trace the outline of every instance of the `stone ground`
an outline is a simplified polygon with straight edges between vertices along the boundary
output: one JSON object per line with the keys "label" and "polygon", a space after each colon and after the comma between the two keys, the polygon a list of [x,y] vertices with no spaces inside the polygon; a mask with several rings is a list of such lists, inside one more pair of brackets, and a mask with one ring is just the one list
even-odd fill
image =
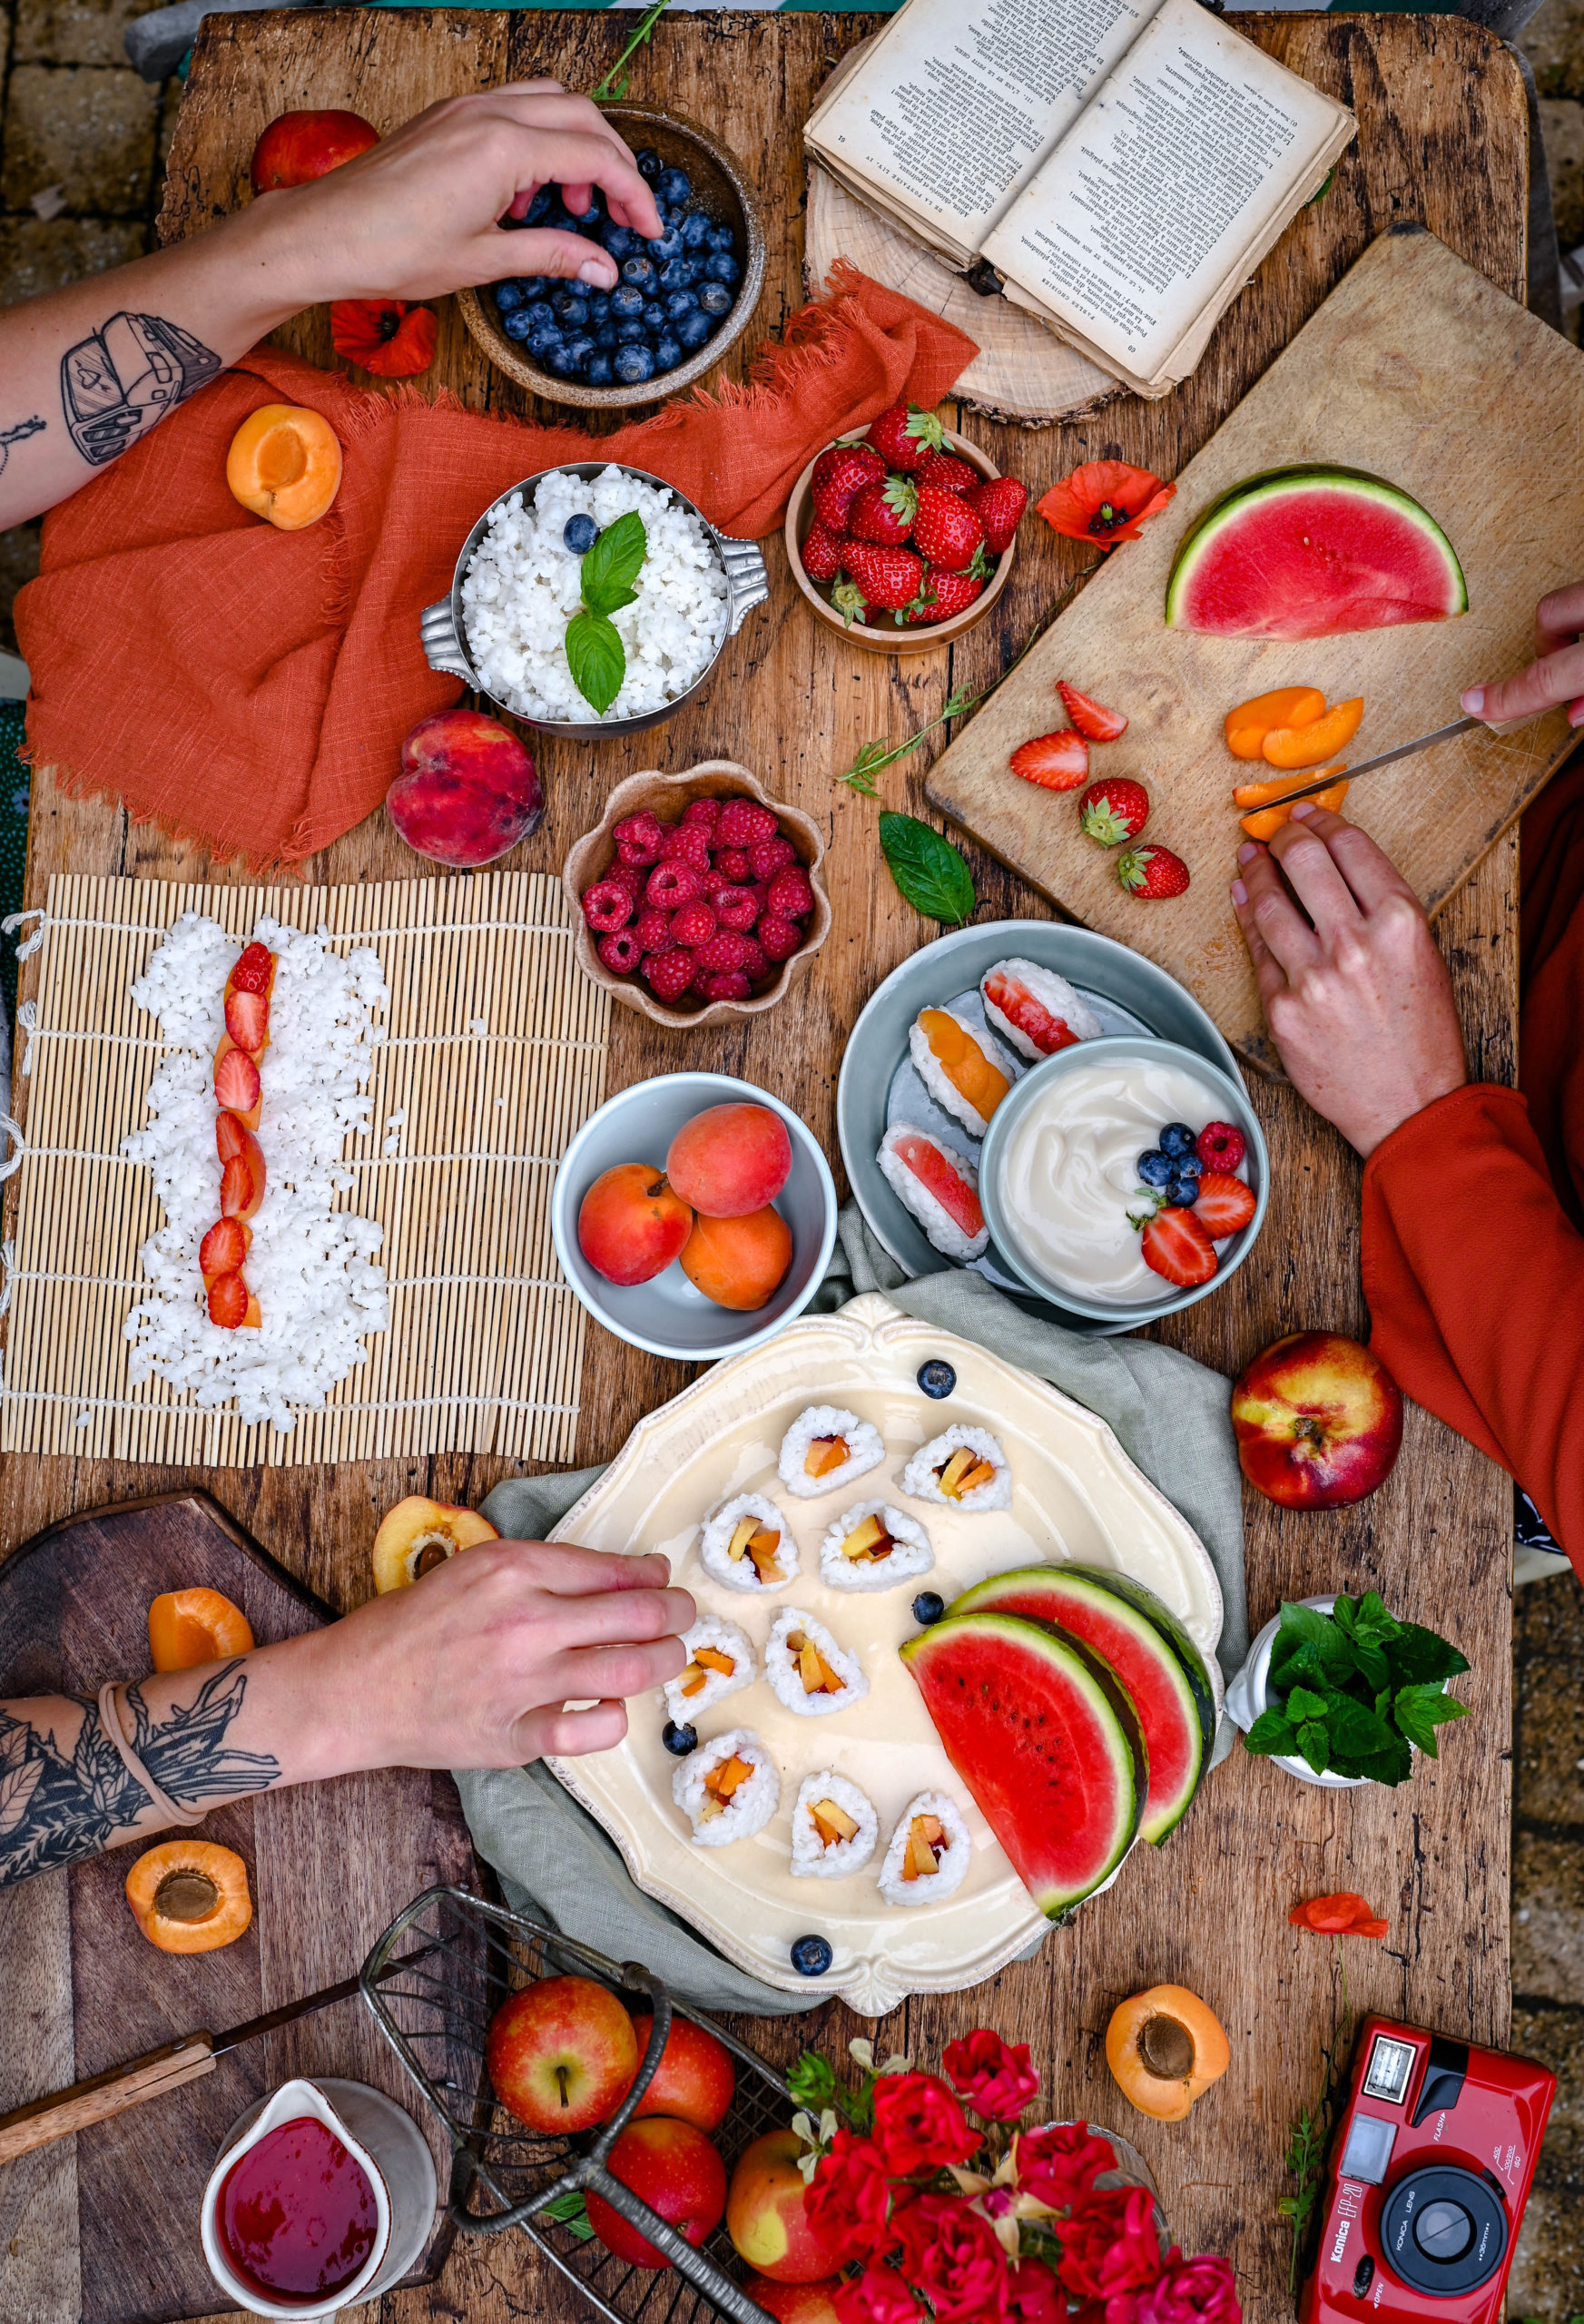
{"label": "stone ground", "polygon": [[[1584,1594],[1569,1576],[1520,1592],[1515,1617],[1513,2045],[1550,2063],[1561,2084],[1511,2284],[1510,2314],[1559,2324],[1584,2318]],[[0,0],[0,306],[117,263],[151,247],[163,161],[182,89],[174,81],[154,91],[127,68],[121,41],[125,24],[143,10],[139,0]],[[1584,244],[1584,0],[1549,0],[1522,39],[1537,76],[1562,251]],[[38,564],[37,527],[0,534],[0,650],[15,650],[11,601]]]}

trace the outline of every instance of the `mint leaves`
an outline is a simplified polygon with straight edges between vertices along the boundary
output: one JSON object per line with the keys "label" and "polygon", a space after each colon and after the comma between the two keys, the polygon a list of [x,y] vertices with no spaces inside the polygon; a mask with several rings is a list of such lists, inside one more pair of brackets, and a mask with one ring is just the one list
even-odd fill
{"label": "mint leaves", "polygon": [[647,555],[645,528],[636,512],[629,510],[602,532],[582,559],[580,586],[584,606],[569,622],[565,641],[570,675],[578,690],[602,717],[619,692],[625,675],[625,647],[610,615],[636,601],[633,586]]}
{"label": "mint leaves", "polygon": [[961,854],[939,832],[914,817],[886,810],[879,817],[880,843],[895,884],[906,901],[925,916],[953,927],[965,924],[978,905],[971,874]]}
{"label": "mint leaves", "polygon": [[1245,1748],[1254,1754],[1301,1757],[1316,1774],[1330,1771],[1395,1786],[1411,1774],[1410,1744],[1435,1758],[1437,1727],[1467,1715],[1467,1706],[1444,1693],[1444,1682],[1471,1667],[1460,1651],[1434,1632],[1394,1617],[1373,1590],[1358,1599],[1338,1596],[1333,1614],[1284,1602],[1271,1657],[1268,1689],[1274,1701],[1245,1735]]}

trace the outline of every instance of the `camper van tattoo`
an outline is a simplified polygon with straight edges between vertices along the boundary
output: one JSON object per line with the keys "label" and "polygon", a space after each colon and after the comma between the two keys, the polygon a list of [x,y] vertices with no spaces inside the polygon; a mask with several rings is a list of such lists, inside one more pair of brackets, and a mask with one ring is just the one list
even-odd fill
{"label": "camper van tattoo", "polygon": [[74,442],[84,459],[96,467],[113,459],[221,369],[220,359],[185,330],[162,318],[121,312],[113,315],[99,331],[69,350],[61,362],[61,391],[64,414]]}

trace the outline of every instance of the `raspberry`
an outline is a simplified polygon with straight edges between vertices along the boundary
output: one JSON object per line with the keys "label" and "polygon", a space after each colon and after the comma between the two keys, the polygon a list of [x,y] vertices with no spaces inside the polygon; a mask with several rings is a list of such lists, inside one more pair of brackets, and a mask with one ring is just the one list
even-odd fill
{"label": "raspberry", "polygon": [[708,833],[717,822],[722,808],[722,801],[708,796],[694,799],[684,811],[683,824],[702,826]]}
{"label": "raspberry", "polygon": [[230,980],[232,990],[260,994],[269,990],[273,964],[272,955],[261,942],[250,942],[244,949],[231,970]]}
{"label": "raspberry", "polygon": [[584,892],[581,902],[585,922],[598,933],[612,933],[623,928],[633,918],[636,901],[625,885],[608,880],[601,880],[591,884]]}
{"label": "raspberry", "polygon": [[747,888],[722,884],[709,891],[708,901],[721,929],[745,932],[753,927],[759,916],[760,907],[753,891]]}
{"label": "raspberry", "polygon": [[802,920],[813,910],[813,893],[804,873],[799,869],[781,871],[770,884],[766,908],[770,917]]}
{"label": "raspberry", "polygon": [[673,942],[686,949],[694,950],[707,943],[715,933],[717,922],[714,914],[703,901],[695,901],[681,907],[672,920],[671,933]]}
{"label": "raspberry", "polygon": [[717,848],[714,867],[721,879],[733,882],[744,881],[750,877],[751,864],[749,852],[741,848]]}
{"label": "raspberry", "polygon": [[652,812],[646,810],[623,821],[615,827],[614,835],[617,854],[621,861],[635,864],[653,864],[661,859],[664,832],[658,819]]}
{"label": "raspberry", "polygon": [[1235,1173],[1245,1157],[1245,1142],[1243,1133],[1235,1126],[1216,1120],[1210,1123],[1199,1133],[1195,1144],[1196,1157],[1205,1170],[1225,1173]]}
{"label": "raspberry", "polygon": [[674,859],[659,863],[650,874],[644,891],[646,904],[668,912],[697,899],[703,893],[704,884],[703,874],[689,862]]}
{"label": "raspberry", "polygon": [[646,868],[639,864],[624,862],[618,859],[602,874],[603,881],[621,887],[633,900],[635,905],[642,898],[647,876]]}
{"label": "raspberry", "polygon": [[643,949],[635,931],[629,928],[601,937],[596,948],[597,953],[605,966],[615,974],[629,975],[637,969],[643,955]]}
{"label": "raspberry", "polygon": [[751,884],[745,891],[753,901],[755,922],[765,915],[768,906],[769,890],[767,884],[761,881]]}
{"label": "raspberry", "polygon": [[681,999],[693,982],[695,971],[694,955],[683,950],[675,950],[644,959],[642,972],[659,1000],[673,1005]]}
{"label": "raspberry", "polygon": [[777,836],[778,820],[771,809],[753,800],[735,798],[725,803],[716,826],[717,841],[721,845],[734,848],[745,848]]}
{"label": "raspberry", "polygon": [[688,862],[702,873],[709,869],[710,856],[708,834],[697,825],[684,822],[671,827],[664,832],[662,846],[662,861],[679,860]]}
{"label": "raspberry", "polygon": [[671,932],[671,916],[654,907],[642,912],[634,924],[633,932],[644,955],[659,955],[674,949]]}
{"label": "raspberry", "polygon": [[697,950],[699,967],[713,973],[718,971],[736,971],[741,968],[745,952],[745,940],[743,935],[723,928]]}
{"label": "raspberry", "polygon": [[740,971],[723,971],[709,975],[698,988],[707,1000],[742,1000],[749,998],[749,979]]}
{"label": "raspberry", "polygon": [[749,852],[750,868],[754,881],[772,881],[777,872],[796,863],[796,853],[792,842],[783,835],[778,834],[775,838],[755,844]]}
{"label": "raspberry", "polygon": [[761,945],[753,937],[744,937],[744,955],[742,964],[742,971],[748,979],[751,984],[763,979],[768,973],[771,965]]}
{"label": "raspberry", "polygon": [[791,920],[768,915],[759,923],[756,932],[757,940],[766,957],[772,963],[778,963],[791,958],[803,944],[803,931]]}

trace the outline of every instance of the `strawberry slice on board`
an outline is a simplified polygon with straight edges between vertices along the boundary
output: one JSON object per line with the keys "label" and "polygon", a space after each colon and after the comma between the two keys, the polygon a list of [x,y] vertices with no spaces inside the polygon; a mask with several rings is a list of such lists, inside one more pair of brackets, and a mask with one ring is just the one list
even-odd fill
{"label": "strawberry slice on board", "polygon": [[252,1240],[251,1228],[235,1216],[223,1216],[205,1234],[200,1247],[199,1263],[206,1291],[221,1276],[239,1272],[245,1262]]}
{"label": "strawberry slice on board", "polygon": [[261,1328],[261,1314],[257,1299],[251,1295],[240,1273],[233,1272],[219,1277],[208,1289],[208,1310],[211,1321],[223,1329]]}
{"label": "strawberry slice on board", "polygon": [[225,994],[224,1011],[226,1034],[238,1049],[247,1054],[257,1065],[269,1043],[269,999],[267,995],[243,990],[231,990]]}
{"label": "strawberry slice on board", "polygon": [[1089,742],[1101,743],[1117,740],[1127,727],[1128,720],[1126,716],[1101,704],[1063,679],[1058,681],[1058,691],[1073,727]]}
{"label": "strawberry slice on board", "polygon": [[1167,1206],[1146,1223],[1141,1235],[1142,1256],[1151,1269],[1178,1287],[1195,1287],[1206,1282],[1217,1272],[1218,1260],[1209,1234],[1197,1217],[1186,1208]]}
{"label": "strawberry slice on board", "polygon": [[257,1129],[261,1113],[261,1082],[256,1061],[226,1034],[214,1052],[213,1084],[217,1106],[232,1114],[246,1130]]}
{"label": "strawberry slice on board", "polygon": [[[238,1220],[245,1224],[256,1215],[262,1203],[266,1188],[266,1175],[263,1153],[256,1138],[238,1125],[241,1143],[223,1161],[221,1188],[221,1208],[222,1218]],[[222,1124],[235,1118],[222,1113],[219,1119]]]}
{"label": "strawberry slice on board", "polygon": [[1213,1241],[1221,1241],[1240,1231],[1252,1221],[1258,1205],[1254,1189],[1244,1179],[1227,1172],[1209,1171],[1201,1174],[1199,1197],[1191,1207]]}
{"label": "strawberry slice on board", "polygon": [[1026,742],[1012,753],[1009,763],[1011,771],[1022,779],[1056,792],[1080,788],[1088,779],[1088,745],[1082,734],[1068,727]]}

